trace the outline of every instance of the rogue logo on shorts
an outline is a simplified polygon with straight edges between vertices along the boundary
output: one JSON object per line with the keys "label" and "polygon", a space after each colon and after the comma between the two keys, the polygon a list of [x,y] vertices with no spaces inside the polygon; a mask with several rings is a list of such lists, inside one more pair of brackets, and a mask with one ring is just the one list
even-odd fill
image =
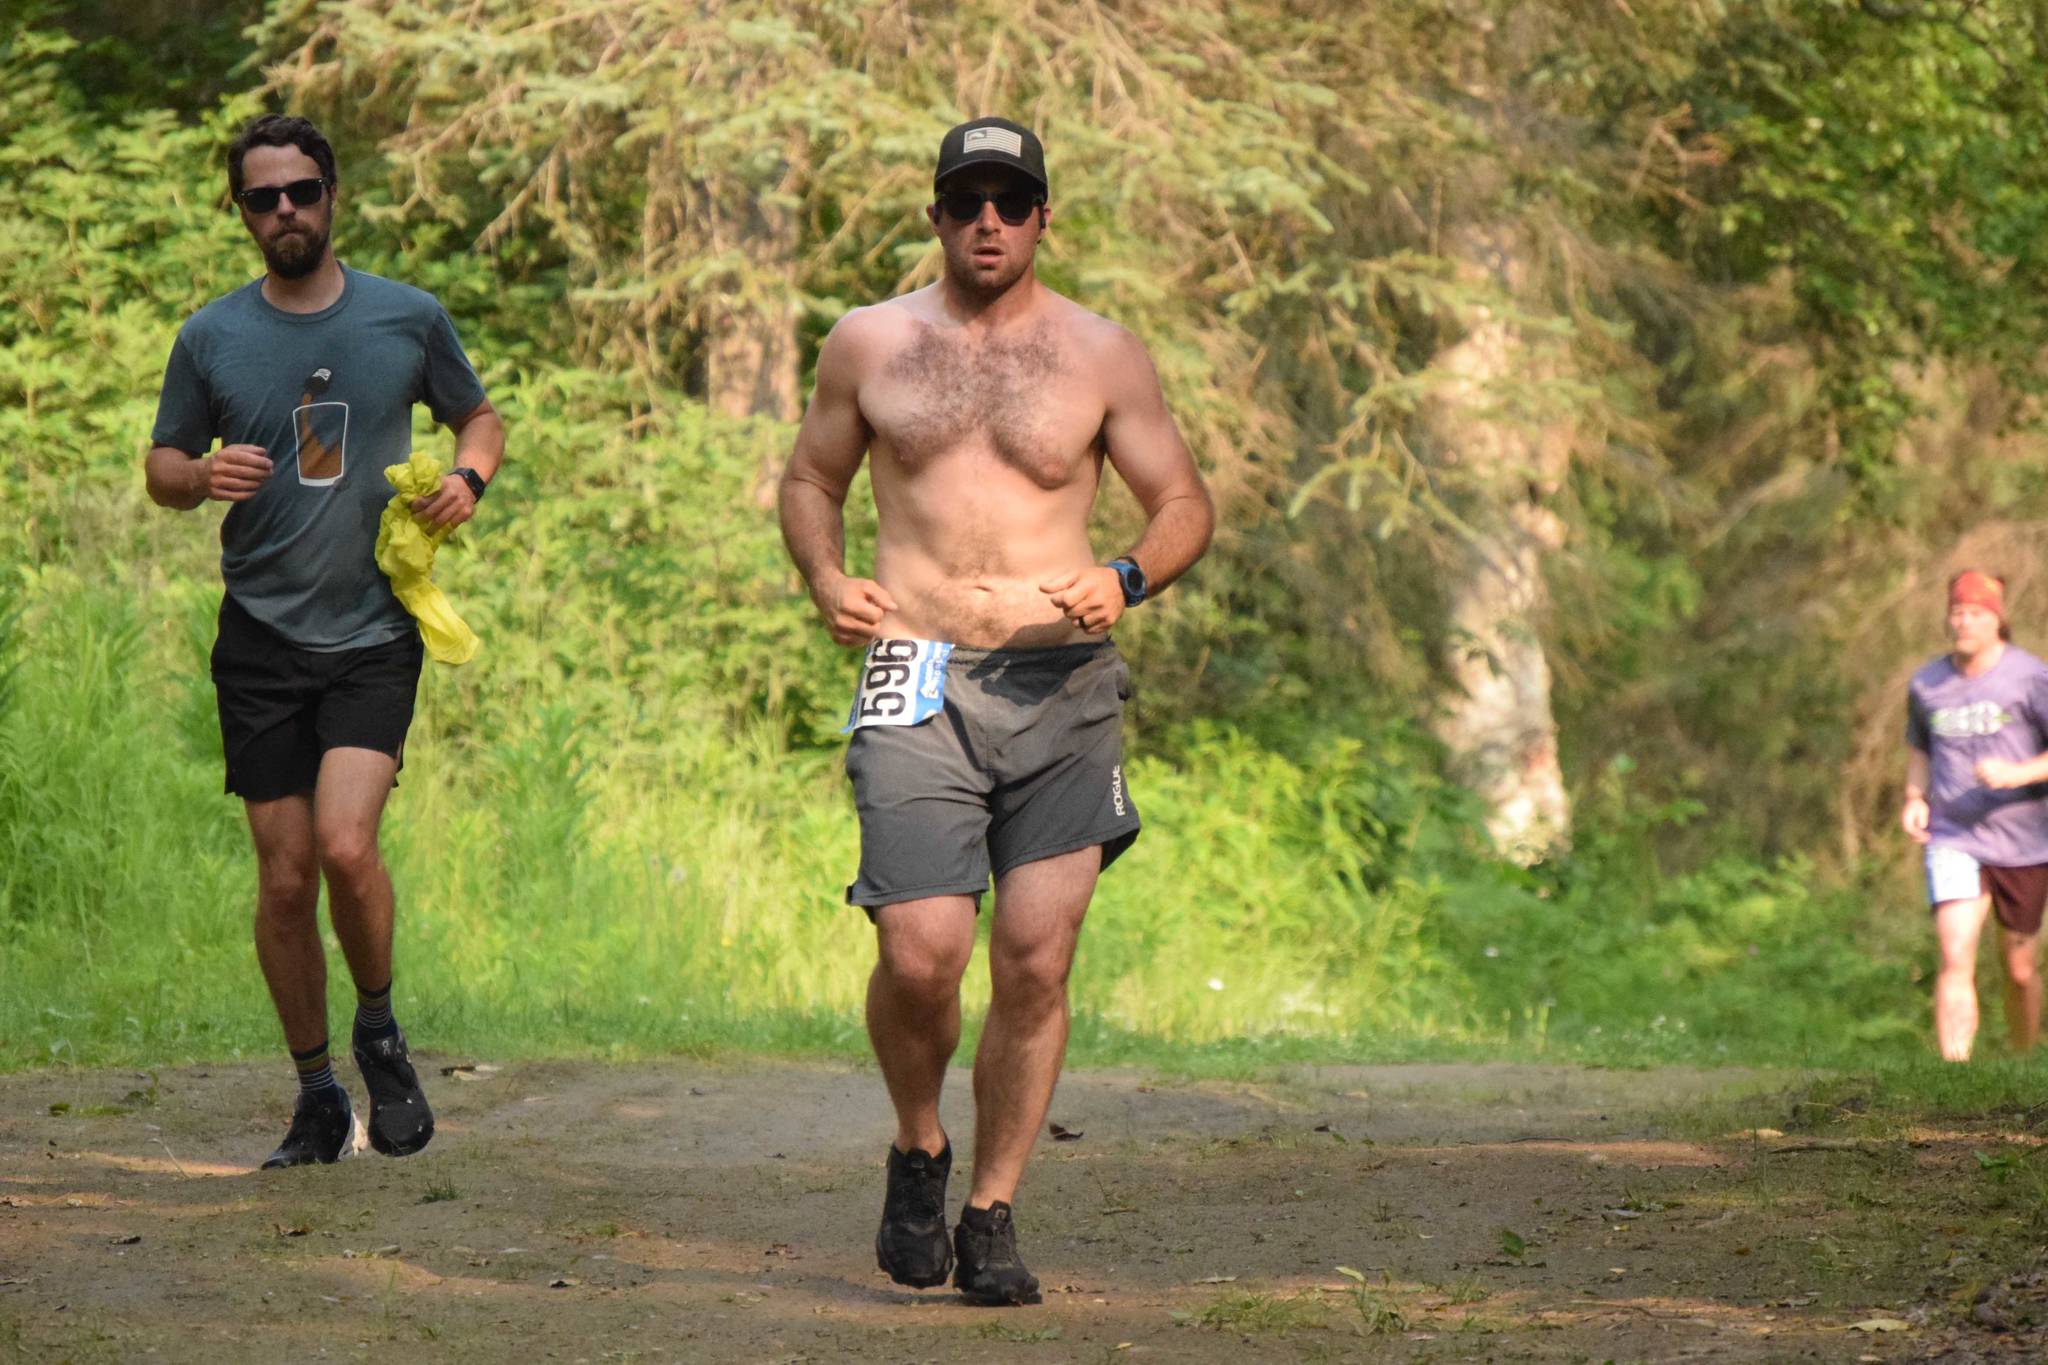
{"label": "rogue logo on shorts", "polygon": [[1120,817],[1126,814],[1126,804],[1120,763],[1113,766],[1111,791],[1115,813]]}
{"label": "rogue logo on shorts", "polygon": [[909,639],[880,639],[870,644],[844,732],[869,726],[916,726],[943,710],[946,669],[953,647],[950,642]]}
{"label": "rogue logo on shorts", "polygon": [[1998,733],[2004,726],[2019,718],[2004,710],[1997,702],[1981,701],[1966,705],[1934,710],[1929,717],[1929,726],[1935,736],[1945,739],[1955,739],[1986,736]]}

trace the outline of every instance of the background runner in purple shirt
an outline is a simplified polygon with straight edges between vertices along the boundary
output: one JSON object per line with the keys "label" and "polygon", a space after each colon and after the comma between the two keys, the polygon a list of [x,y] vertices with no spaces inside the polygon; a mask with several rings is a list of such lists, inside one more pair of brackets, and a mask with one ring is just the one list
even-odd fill
{"label": "background runner in purple shirt", "polygon": [[1908,689],[1908,764],[1901,824],[1910,838],[1925,847],[1925,870],[1943,962],[1935,986],[1935,1022],[1942,1055],[1950,1061],[1968,1060],[1979,1020],[1974,983],[1977,944],[1985,918],[1995,908],[2006,975],[2006,1017],[2015,1051],[2028,1050],[2038,1034],[2042,995],[2035,960],[2044,902],[2048,902],[2048,675],[2048,663],[2007,642],[2002,580],[1971,569],[1951,579],[1947,625],[1952,649],[1914,673]]}

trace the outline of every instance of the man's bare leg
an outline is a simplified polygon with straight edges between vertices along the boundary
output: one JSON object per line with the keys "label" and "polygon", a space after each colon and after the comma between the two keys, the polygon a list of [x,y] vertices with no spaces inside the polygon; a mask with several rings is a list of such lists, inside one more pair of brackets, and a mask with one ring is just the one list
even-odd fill
{"label": "man's bare leg", "polygon": [[992,997],[975,1063],[976,1133],[973,1182],[968,1204],[984,1210],[999,1201],[1011,1203],[1048,1108],[1064,1060],[1069,1024],[1067,982],[1080,930],[1101,868],[1101,849],[1092,847],[1013,868],[998,879],[990,951]]}
{"label": "man's bare leg", "polygon": [[319,880],[315,852],[313,806],[308,794],[294,794],[276,800],[244,803],[258,862],[259,891],[253,929],[257,956],[290,1049],[302,1054],[325,1043],[329,1034],[326,1013],[326,964],[317,921]]}
{"label": "man's bare leg", "polygon": [[312,798],[303,793],[269,801],[244,803],[258,857],[259,890],[254,932],[258,957],[300,1078],[291,1125],[280,1145],[262,1163],[265,1169],[335,1161],[354,1146],[356,1129],[348,1096],[336,1085],[330,1068],[325,955],[317,918],[319,879]]}
{"label": "man's bare leg", "polygon": [[1983,923],[1991,908],[1988,895],[1972,899],[1943,902],[1936,907],[1934,917],[1941,959],[1934,990],[1934,1013],[1938,1044],[1944,1060],[1959,1062],[1969,1060],[1979,1020],[1975,980],[1977,949]]}
{"label": "man's bare leg", "polygon": [[[395,893],[378,845],[378,828],[397,768],[397,760],[376,750],[336,747],[323,755],[314,803],[316,852],[328,886],[331,919],[359,992],[380,993],[390,989]],[[406,1156],[425,1148],[435,1133],[432,1112],[409,1059],[406,1039],[387,1014],[380,1028],[365,1030],[359,1006],[352,1050],[370,1096],[368,1134],[371,1146],[384,1155]]]}
{"label": "man's bare leg", "polygon": [[869,984],[866,1015],[871,1041],[897,1115],[897,1133],[887,1161],[888,1177],[876,1247],[878,1265],[897,1283],[925,1289],[944,1283],[955,1262],[946,1220],[946,1188],[951,1168],[951,1151],[939,1117],[939,1101],[947,1067],[960,1035],[959,985],[974,945],[976,905],[970,896],[942,896],[890,905],[875,911],[879,956]]}
{"label": "man's bare leg", "polygon": [[2023,935],[2011,933],[2001,923],[1998,936],[2004,971],[2004,1004],[2009,1036],[2014,1052],[2023,1054],[2031,1050],[2039,1037],[2043,1000],[2043,988],[2038,969],[2039,933]]}
{"label": "man's bare leg", "polygon": [[938,1156],[947,1142],[939,1117],[939,1101],[947,1066],[958,1044],[961,1028],[959,986],[974,945],[975,901],[966,896],[943,896],[889,905],[877,910],[878,960],[869,980],[865,1021],[898,1120],[895,1147],[902,1153],[921,1150]]}
{"label": "man's bare leg", "polygon": [[334,748],[323,754],[313,806],[314,844],[328,886],[331,921],[356,985],[362,990],[381,990],[392,980],[393,885],[380,853],[377,830],[398,767],[396,758],[364,748]]}

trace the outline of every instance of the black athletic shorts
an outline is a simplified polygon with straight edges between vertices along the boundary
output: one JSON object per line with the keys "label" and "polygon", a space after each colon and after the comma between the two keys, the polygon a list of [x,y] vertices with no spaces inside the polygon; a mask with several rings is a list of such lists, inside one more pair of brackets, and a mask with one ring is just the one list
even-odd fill
{"label": "black athletic shorts", "polygon": [[845,759],[862,833],[858,879],[846,890],[849,903],[868,908],[942,895],[981,895],[991,878],[1022,864],[1100,844],[1105,869],[1136,841],[1141,821],[1121,768],[1121,715],[1130,691],[1129,669],[1107,641],[1031,650],[953,648],[946,671],[942,711],[919,725],[856,728]]}
{"label": "black athletic shorts", "polygon": [[219,618],[219,634],[211,656],[226,763],[226,791],[250,801],[268,801],[313,789],[324,752],[337,747],[366,748],[402,760],[423,659],[423,644],[416,629],[390,642],[351,650],[320,652],[298,648],[258,621],[230,596],[224,596]]}

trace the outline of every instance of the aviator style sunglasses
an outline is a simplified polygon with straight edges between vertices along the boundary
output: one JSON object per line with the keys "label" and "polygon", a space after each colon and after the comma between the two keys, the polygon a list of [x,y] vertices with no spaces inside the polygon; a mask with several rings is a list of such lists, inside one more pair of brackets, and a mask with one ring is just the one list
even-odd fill
{"label": "aviator style sunglasses", "polygon": [[979,219],[983,205],[992,202],[1000,219],[1009,226],[1023,225],[1043,200],[1031,190],[1009,190],[992,194],[975,191],[950,191],[939,196],[938,203],[943,213],[956,222],[970,223]]}
{"label": "aviator style sunglasses", "polygon": [[319,203],[327,186],[324,178],[307,178],[281,186],[268,186],[245,189],[237,197],[245,209],[258,216],[274,212],[278,208],[281,197],[288,197],[294,206],[305,209]]}

